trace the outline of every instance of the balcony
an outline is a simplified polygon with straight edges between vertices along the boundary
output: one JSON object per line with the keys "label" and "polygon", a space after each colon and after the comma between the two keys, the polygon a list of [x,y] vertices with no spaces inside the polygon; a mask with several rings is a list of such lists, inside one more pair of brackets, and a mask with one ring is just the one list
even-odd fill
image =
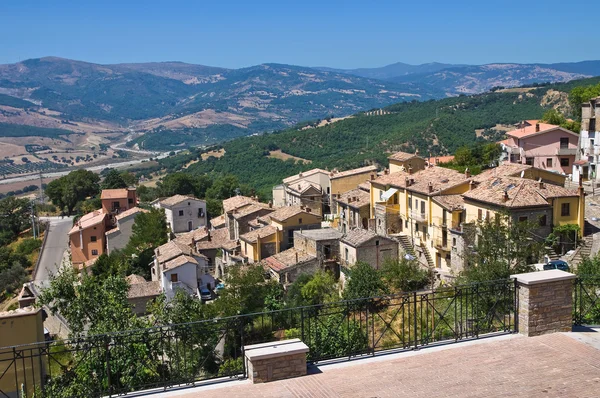
{"label": "balcony", "polygon": [[435,237],[433,241],[433,245],[436,249],[441,250],[447,251],[451,250],[451,249],[448,238],[444,239],[441,237]]}
{"label": "balcony", "polygon": [[412,219],[418,222],[426,222],[427,220],[427,214],[428,213],[415,210],[411,210],[410,215],[411,219]]}
{"label": "balcony", "polygon": [[451,231],[461,233],[463,232],[463,228],[462,223],[453,221],[449,227]]}
{"label": "balcony", "polygon": [[577,148],[558,148],[556,152],[557,155],[560,156],[575,156],[577,152]]}

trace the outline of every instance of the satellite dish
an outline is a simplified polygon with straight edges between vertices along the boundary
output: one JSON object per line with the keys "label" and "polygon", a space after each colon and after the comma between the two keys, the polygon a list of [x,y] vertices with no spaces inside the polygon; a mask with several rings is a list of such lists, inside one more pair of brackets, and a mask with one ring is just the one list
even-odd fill
{"label": "satellite dish", "polygon": [[525,171],[523,171],[525,170],[521,171],[520,176],[522,178],[524,178]]}

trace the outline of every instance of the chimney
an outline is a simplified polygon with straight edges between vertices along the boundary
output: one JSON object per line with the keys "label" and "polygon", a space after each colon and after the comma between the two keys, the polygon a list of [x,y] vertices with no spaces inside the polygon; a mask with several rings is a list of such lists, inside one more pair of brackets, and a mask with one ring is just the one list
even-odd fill
{"label": "chimney", "polygon": [[539,187],[540,189],[544,189],[545,187],[545,185],[541,178],[540,177],[538,181]]}
{"label": "chimney", "polygon": [[298,257],[298,253],[296,250],[295,255],[295,260],[297,264],[299,260]]}
{"label": "chimney", "polygon": [[470,181],[469,186],[469,190],[473,190],[475,187],[475,183],[474,181]]}
{"label": "chimney", "polygon": [[207,239],[210,243],[211,239],[211,233],[209,229],[207,235]]}
{"label": "chimney", "polygon": [[540,124],[538,123],[537,122],[535,126],[536,130],[534,131],[539,132],[540,130]]}
{"label": "chimney", "polygon": [[269,208],[272,208],[273,207],[273,203],[274,202],[270,201],[268,203]]}
{"label": "chimney", "polygon": [[408,187],[410,186],[410,181],[408,177],[405,177],[405,186]]}
{"label": "chimney", "polygon": [[428,192],[431,193],[433,192],[433,186],[432,182],[429,182],[428,185]]}
{"label": "chimney", "polygon": [[156,256],[160,256],[160,251],[157,247],[156,252]]}
{"label": "chimney", "polygon": [[509,200],[509,196],[507,191],[504,191],[504,195],[503,198],[504,202],[507,202]]}
{"label": "chimney", "polygon": [[375,174],[371,174],[370,176],[370,180],[374,180],[375,178]]}
{"label": "chimney", "polygon": [[195,238],[196,237],[192,237],[192,247],[195,247],[197,242]]}
{"label": "chimney", "polygon": [[419,151],[417,148],[415,151],[415,155],[419,156],[417,155],[419,155]]}
{"label": "chimney", "polygon": [[298,176],[301,177],[303,177],[303,175],[301,171]]}
{"label": "chimney", "polygon": [[298,188],[300,191],[301,188],[301,184],[298,184]]}
{"label": "chimney", "polygon": [[409,165],[408,170],[408,174],[411,175],[412,175],[413,169],[412,170],[412,166]]}
{"label": "chimney", "polygon": [[465,170],[465,176],[467,179],[471,177],[471,173],[468,167]]}
{"label": "chimney", "polygon": [[388,173],[390,172],[388,168],[384,169],[384,174],[386,175],[390,174]]}
{"label": "chimney", "polygon": [[311,213],[312,209],[308,207],[306,207],[306,211],[307,213]]}

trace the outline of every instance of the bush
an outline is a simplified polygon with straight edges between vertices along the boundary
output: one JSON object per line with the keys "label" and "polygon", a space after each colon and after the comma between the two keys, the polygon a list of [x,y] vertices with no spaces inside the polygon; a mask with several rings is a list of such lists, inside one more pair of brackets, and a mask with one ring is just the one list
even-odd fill
{"label": "bush", "polygon": [[41,247],[42,241],[38,239],[29,238],[24,240],[17,246],[16,251],[17,253],[25,255],[28,255],[32,253]]}

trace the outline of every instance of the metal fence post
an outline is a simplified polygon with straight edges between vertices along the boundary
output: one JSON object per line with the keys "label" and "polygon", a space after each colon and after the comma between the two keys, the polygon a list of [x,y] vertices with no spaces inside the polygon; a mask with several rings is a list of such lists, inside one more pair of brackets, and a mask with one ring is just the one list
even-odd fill
{"label": "metal fence post", "polygon": [[413,308],[414,314],[413,312],[414,326],[414,340],[415,338],[414,345],[414,349],[418,349],[418,341],[417,336],[418,332],[418,328],[417,321],[418,323],[417,308],[417,291],[413,292],[413,298],[414,302],[413,303]]}

